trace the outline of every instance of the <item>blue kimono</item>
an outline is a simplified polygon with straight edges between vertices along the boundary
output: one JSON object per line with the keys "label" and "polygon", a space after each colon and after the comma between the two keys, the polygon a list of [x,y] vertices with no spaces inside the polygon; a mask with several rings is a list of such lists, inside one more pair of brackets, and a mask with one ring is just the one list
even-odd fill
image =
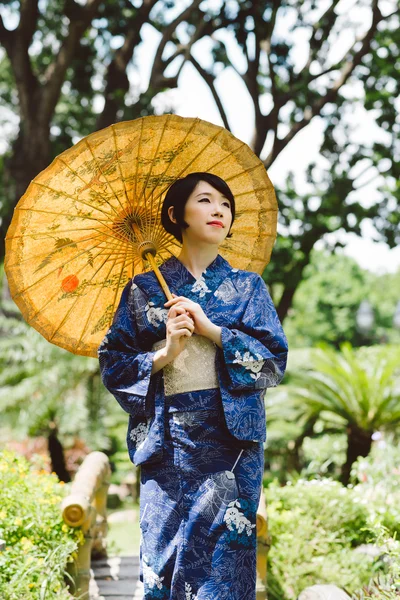
{"label": "blue kimono", "polygon": [[[125,287],[112,325],[98,350],[103,382],[129,416],[127,443],[131,461],[141,466],[140,523],[142,534],[141,553],[141,579],[144,583],[145,600],[255,600],[256,574],[256,514],[261,490],[264,462],[263,442],[267,439],[264,397],[266,388],[277,386],[283,378],[287,359],[287,340],[264,282],[258,274],[232,268],[219,254],[197,281],[178,259],[171,257],[160,268],[172,293],[186,297],[199,304],[212,322],[222,328],[222,350],[200,335],[194,347],[196,366],[191,372],[193,381],[198,382],[188,391],[179,391],[181,368],[185,380],[184,367],[178,365],[178,388],[170,387],[166,368],[151,376],[152,362],[157,346],[166,336],[167,311],[164,307],[165,297],[153,272],[138,275]],[[210,345],[215,348],[210,356]]]}

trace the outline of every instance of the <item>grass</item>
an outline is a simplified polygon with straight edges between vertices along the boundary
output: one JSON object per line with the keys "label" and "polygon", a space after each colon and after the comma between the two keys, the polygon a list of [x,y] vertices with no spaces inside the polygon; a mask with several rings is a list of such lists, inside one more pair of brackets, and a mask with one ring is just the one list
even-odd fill
{"label": "grass", "polygon": [[[134,507],[136,518],[133,522],[132,520],[127,520],[109,523],[109,530],[107,536],[107,542],[109,549],[109,554],[122,556],[139,555],[140,541],[140,531],[138,514],[139,512],[139,507]],[[128,508],[132,509],[132,505]],[[113,511],[114,513],[120,511]]]}

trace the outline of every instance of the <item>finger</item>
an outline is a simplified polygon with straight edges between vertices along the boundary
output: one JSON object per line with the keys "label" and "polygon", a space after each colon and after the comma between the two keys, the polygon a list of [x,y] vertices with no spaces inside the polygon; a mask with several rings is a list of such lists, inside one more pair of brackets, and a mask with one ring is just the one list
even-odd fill
{"label": "finger", "polygon": [[195,312],[198,310],[199,306],[192,302],[188,301],[186,299],[181,301],[172,307],[170,308],[182,308],[187,312]]}
{"label": "finger", "polygon": [[175,304],[180,301],[186,300],[187,301],[188,299],[182,296],[177,296],[173,295],[174,297],[170,300],[165,303],[164,304],[165,307],[169,307]]}
{"label": "finger", "polygon": [[173,324],[174,323],[185,322],[189,322],[193,323],[194,319],[190,315],[185,312],[181,313],[174,316],[171,316],[168,318],[168,322]]}
{"label": "finger", "polygon": [[193,323],[193,319],[187,314],[186,313],[179,315],[172,319],[174,323],[188,322]]}
{"label": "finger", "polygon": [[186,314],[186,310],[182,307],[178,306],[175,306],[171,307],[168,313],[168,318],[174,318],[179,315]]}
{"label": "finger", "polygon": [[169,335],[173,337],[179,337],[184,334],[187,335],[192,335],[194,329],[193,325],[192,325],[188,323],[183,323],[172,326],[169,330]]}
{"label": "finger", "polygon": [[194,323],[193,319],[192,319],[186,315],[180,315],[182,316],[178,317],[177,318],[174,322],[178,324],[179,325],[183,324],[184,327],[190,326],[188,327],[194,328]]}
{"label": "finger", "polygon": [[176,306],[171,307],[167,315],[168,319],[172,319],[177,317],[179,315],[186,315],[190,317],[188,318],[192,318],[190,314],[190,312],[180,305]]}

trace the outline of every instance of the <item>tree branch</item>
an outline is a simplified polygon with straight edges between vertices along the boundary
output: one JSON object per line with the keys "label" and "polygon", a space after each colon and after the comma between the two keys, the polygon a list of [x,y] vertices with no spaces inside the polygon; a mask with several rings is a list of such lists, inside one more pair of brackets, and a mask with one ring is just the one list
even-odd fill
{"label": "tree branch", "polygon": [[45,73],[45,83],[42,89],[42,96],[41,100],[42,104],[41,111],[44,119],[50,121],[52,115],[56,106],[65,77],[66,72],[76,54],[79,47],[79,43],[82,36],[96,14],[102,0],[87,0],[85,6],[76,5],[77,16],[79,17],[70,22],[69,33],[63,42],[54,62],[50,64]]}
{"label": "tree branch", "polygon": [[[334,0],[332,3],[321,17],[318,22],[313,24],[312,31],[309,42],[310,49],[307,61],[304,67],[296,77],[298,80],[304,73],[307,76],[311,65],[321,48],[322,44],[327,38],[331,29],[334,25],[338,15],[333,11],[341,0]],[[317,39],[316,40],[317,32],[321,32]]]}
{"label": "tree branch", "polygon": [[31,44],[33,35],[36,28],[38,16],[38,0],[25,0],[21,2],[20,20],[17,28],[12,32],[8,32],[9,44],[7,51],[12,67],[16,83],[21,111],[21,119],[24,121],[28,120],[29,116],[34,111],[32,99],[38,100],[37,95],[39,84],[37,79],[33,72],[28,50]]}
{"label": "tree branch", "polygon": [[20,37],[21,41],[26,44],[26,49],[28,49],[31,43],[33,35],[36,29],[39,12],[38,9],[38,0],[21,0],[20,18],[16,33],[18,37]]}
{"label": "tree branch", "polygon": [[202,0],[193,0],[193,2],[165,28],[154,59],[148,87],[153,89],[157,89],[161,86],[165,85],[165,79],[163,75],[165,69],[162,58],[163,53],[167,42],[171,40],[173,34],[179,24],[187,19],[195,9],[197,9]]}
{"label": "tree branch", "polygon": [[210,73],[203,68],[191,54],[189,59],[202,77],[210,89],[219,111],[225,128],[229,131],[231,131],[227,117],[223,105],[214,85],[215,77],[212,73]]}
{"label": "tree branch", "polygon": [[304,116],[302,120],[293,125],[288,134],[282,139],[275,138],[272,150],[264,162],[267,169],[282,150],[283,150],[299,131],[308,125],[313,117],[320,114],[323,107],[329,102],[333,102],[338,94],[340,89],[346,82],[356,67],[360,64],[363,57],[369,51],[371,41],[377,29],[378,23],[384,19],[378,5],[378,0],[374,0],[373,5],[373,17],[371,26],[363,38],[361,48],[357,51],[353,51],[356,44],[362,40],[357,40],[349,52],[349,56],[343,67],[339,76],[333,86],[327,91],[325,95],[321,96],[308,108],[304,109]]}
{"label": "tree branch", "polygon": [[[271,42],[276,22],[278,9],[280,8],[281,2],[276,2],[270,20],[267,25],[267,30],[263,40],[260,33],[263,29],[264,23],[262,14],[258,14],[259,19],[255,19],[256,53],[256,61],[257,69],[254,73],[254,67],[251,72],[249,64],[248,73],[252,72],[253,86],[246,85],[252,98],[255,112],[255,125],[252,142],[252,147],[255,153],[259,156],[264,146],[268,130],[272,129],[276,135],[280,107],[277,101],[277,91],[276,76],[271,59]],[[267,117],[261,113],[259,98],[258,76],[260,64],[261,52],[263,48],[266,50],[271,84],[271,91],[274,108]]]}
{"label": "tree branch", "polygon": [[108,66],[105,78],[106,84],[104,95],[105,101],[104,107],[96,122],[96,130],[101,129],[116,121],[118,109],[121,103],[121,99],[116,97],[116,92],[122,90],[125,94],[129,89],[129,80],[126,71],[128,65],[133,55],[135,49],[141,41],[141,37],[140,33],[143,25],[147,20],[152,9],[158,0],[144,0],[137,12],[135,19],[125,37],[123,45],[115,51],[112,60]]}

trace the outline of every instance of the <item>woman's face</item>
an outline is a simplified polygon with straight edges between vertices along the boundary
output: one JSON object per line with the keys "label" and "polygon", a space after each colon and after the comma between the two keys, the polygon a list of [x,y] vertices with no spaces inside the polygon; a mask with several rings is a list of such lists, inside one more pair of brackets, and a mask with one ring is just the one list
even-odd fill
{"label": "woman's face", "polygon": [[[232,217],[230,201],[217,190],[208,183],[200,180],[186,202],[184,212],[184,221],[190,226],[182,230],[183,243],[186,241],[208,243],[218,245],[223,242],[229,232],[232,221]],[[173,207],[169,208],[169,217],[173,216]]]}

